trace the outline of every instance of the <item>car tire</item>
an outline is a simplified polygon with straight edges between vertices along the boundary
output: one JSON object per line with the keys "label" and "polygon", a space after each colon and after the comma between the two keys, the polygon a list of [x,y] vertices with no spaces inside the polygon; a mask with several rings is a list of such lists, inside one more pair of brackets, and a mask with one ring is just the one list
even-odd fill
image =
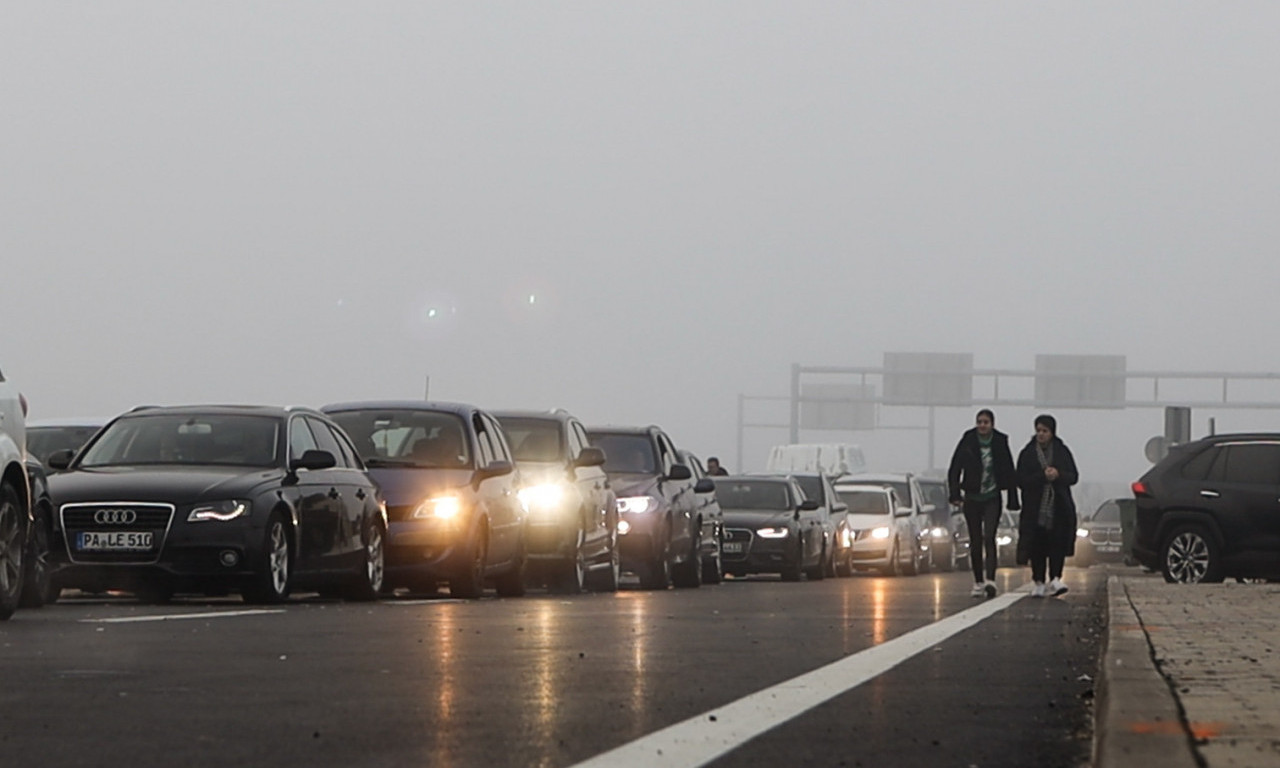
{"label": "car tire", "polygon": [[829,556],[824,559],[824,576],[827,577],[834,578],[837,576],[836,569],[836,560],[835,553],[833,550]]}
{"label": "car tire", "polygon": [[26,516],[19,494],[9,482],[0,484],[0,621],[10,618],[19,605],[21,599],[24,573],[23,560],[26,548]]}
{"label": "car tire", "polygon": [[653,558],[643,566],[643,572],[641,576],[641,587],[648,590],[664,590],[671,586],[672,569],[670,559],[671,540],[669,530],[660,531],[661,544]]}
{"label": "car tire", "polygon": [[889,563],[884,570],[884,575],[891,577],[899,577],[903,575],[900,557],[900,552],[899,543],[896,538],[891,552]]}
{"label": "car tire", "polygon": [[700,548],[701,539],[700,534],[701,528],[700,523],[697,527],[698,533],[690,537],[690,548],[685,561],[676,565],[673,574],[673,580],[676,587],[684,589],[693,588],[699,588],[702,584],[702,562]]}
{"label": "car tire", "polygon": [[621,579],[621,563],[616,538],[610,547],[607,567],[594,569],[588,574],[588,587],[591,591],[610,593],[618,591]]}
{"label": "car tire", "polygon": [[836,565],[836,572],[838,577],[851,577],[854,572],[851,550],[845,549],[840,559]]}
{"label": "car tire", "polygon": [[506,597],[523,597],[526,593],[526,585],[528,566],[528,559],[523,538],[521,538],[516,556],[510,568],[495,579],[495,589],[499,596]]}
{"label": "car tire", "polygon": [[713,585],[722,583],[724,574],[721,544],[721,538],[717,534],[715,550],[713,554],[710,558],[704,560],[702,565],[703,569],[703,583]]}
{"label": "car tire", "polygon": [[354,578],[345,594],[346,599],[359,602],[375,601],[381,594],[385,577],[385,566],[386,538],[381,524],[375,524],[370,527],[363,546],[363,555],[360,571]]}
{"label": "car tire", "polygon": [[467,556],[466,560],[454,577],[449,580],[448,586],[450,595],[457,598],[474,599],[481,597],[484,589],[484,580],[487,557],[487,540],[486,529],[482,526],[478,531]]}
{"label": "car tire", "polygon": [[25,572],[22,592],[19,604],[21,608],[38,608],[56,601],[56,596],[49,564],[52,512],[41,504],[35,510],[33,526],[29,539],[25,560]]}
{"label": "car tire", "polygon": [[549,579],[551,590],[559,594],[580,594],[584,589],[586,584],[587,566],[583,549],[583,534],[579,532],[576,539],[572,555],[564,561],[555,564]]}
{"label": "car tire", "polygon": [[806,577],[811,581],[819,581],[824,579],[826,575],[827,561],[825,542],[822,550],[821,550],[818,564],[812,568],[804,570]]}
{"label": "car tire", "polygon": [[255,571],[242,594],[247,602],[259,604],[277,604],[287,600],[290,592],[293,560],[289,529],[282,515],[277,512],[272,514],[265,528],[263,545]]}
{"label": "car tire", "polygon": [[795,551],[790,562],[786,564],[781,572],[781,580],[788,582],[795,582],[800,581],[803,574],[803,545],[798,541]]}
{"label": "car tire", "polygon": [[1217,542],[1204,527],[1194,524],[1177,525],[1164,539],[1160,549],[1160,560],[1164,579],[1170,583],[1217,583],[1223,580],[1222,554]]}

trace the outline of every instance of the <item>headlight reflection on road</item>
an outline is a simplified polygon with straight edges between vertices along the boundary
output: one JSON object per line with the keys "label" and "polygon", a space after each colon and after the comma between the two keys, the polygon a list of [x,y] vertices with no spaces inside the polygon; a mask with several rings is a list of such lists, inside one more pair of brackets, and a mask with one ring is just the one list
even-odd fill
{"label": "headlight reflection on road", "polygon": [[629,600],[629,617],[632,654],[632,685],[630,706],[632,719],[629,729],[620,723],[619,730],[627,735],[629,739],[637,738],[643,734],[647,709],[648,690],[647,663],[650,617],[649,605],[650,597],[647,592],[617,592],[618,596]]}
{"label": "headlight reflection on road", "polygon": [[[440,726],[435,730],[439,734],[449,734],[453,731],[456,691],[456,649],[457,635],[456,606],[449,604],[439,605],[439,613],[435,615],[435,642],[432,651],[438,659],[439,682],[436,688],[436,714],[434,720]],[[442,739],[436,741],[431,752],[431,764],[447,768],[455,763],[449,742]]]}
{"label": "headlight reflection on road", "polygon": [[886,600],[885,579],[879,579],[873,584],[872,593],[872,636],[873,644],[878,645],[886,641],[887,637],[886,616]]}
{"label": "headlight reflection on road", "polygon": [[546,748],[541,752],[546,756],[540,765],[548,765],[550,758],[554,753],[553,745],[557,694],[556,680],[561,671],[557,667],[560,662],[560,655],[551,651],[556,645],[553,635],[553,628],[558,623],[557,610],[558,606],[548,601],[542,601],[534,617],[534,635],[536,639],[537,655],[534,677],[534,690],[530,692],[534,702],[532,709],[533,720],[532,729]]}

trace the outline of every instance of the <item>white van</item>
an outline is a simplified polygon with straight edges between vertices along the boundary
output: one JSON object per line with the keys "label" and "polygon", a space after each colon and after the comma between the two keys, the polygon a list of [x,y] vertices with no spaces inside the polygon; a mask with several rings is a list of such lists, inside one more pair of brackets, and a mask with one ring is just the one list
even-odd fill
{"label": "white van", "polygon": [[859,473],[866,469],[866,461],[861,450],[857,445],[837,443],[816,443],[812,444],[791,444],[774,446],[771,450],[766,467],[767,472],[781,474],[801,473],[822,474],[830,478]]}

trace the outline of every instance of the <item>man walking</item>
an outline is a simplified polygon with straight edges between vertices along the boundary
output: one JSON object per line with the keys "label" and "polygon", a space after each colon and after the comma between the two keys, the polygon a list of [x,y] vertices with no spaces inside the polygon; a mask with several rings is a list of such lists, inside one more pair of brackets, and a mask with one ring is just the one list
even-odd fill
{"label": "man walking", "polygon": [[1009,511],[1019,511],[1017,477],[1007,435],[994,429],[994,414],[989,408],[977,412],[975,427],[966,431],[958,443],[950,463],[948,474],[949,502],[962,508],[970,538],[970,559],[976,583],[970,594],[975,597],[992,597],[996,596],[995,574],[998,563],[996,535],[1001,515],[1001,492],[1007,492]]}

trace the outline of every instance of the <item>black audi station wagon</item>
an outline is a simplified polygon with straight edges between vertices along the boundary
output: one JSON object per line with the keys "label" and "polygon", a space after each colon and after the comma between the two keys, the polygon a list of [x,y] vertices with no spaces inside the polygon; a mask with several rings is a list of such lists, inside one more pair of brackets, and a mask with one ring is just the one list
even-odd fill
{"label": "black audi station wagon", "polygon": [[367,601],[376,598],[382,586],[387,520],[381,496],[347,436],[326,416],[308,408],[259,406],[141,407],[111,420],[80,452],[60,451],[49,457],[51,467],[65,470],[49,477],[50,493],[56,506],[50,567],[55,588],[131,590],[147,601],[165,601],[177,591],[218,595],[238,590],[249,603],[283,602],[292,590],[310,587],[328,595]]}

